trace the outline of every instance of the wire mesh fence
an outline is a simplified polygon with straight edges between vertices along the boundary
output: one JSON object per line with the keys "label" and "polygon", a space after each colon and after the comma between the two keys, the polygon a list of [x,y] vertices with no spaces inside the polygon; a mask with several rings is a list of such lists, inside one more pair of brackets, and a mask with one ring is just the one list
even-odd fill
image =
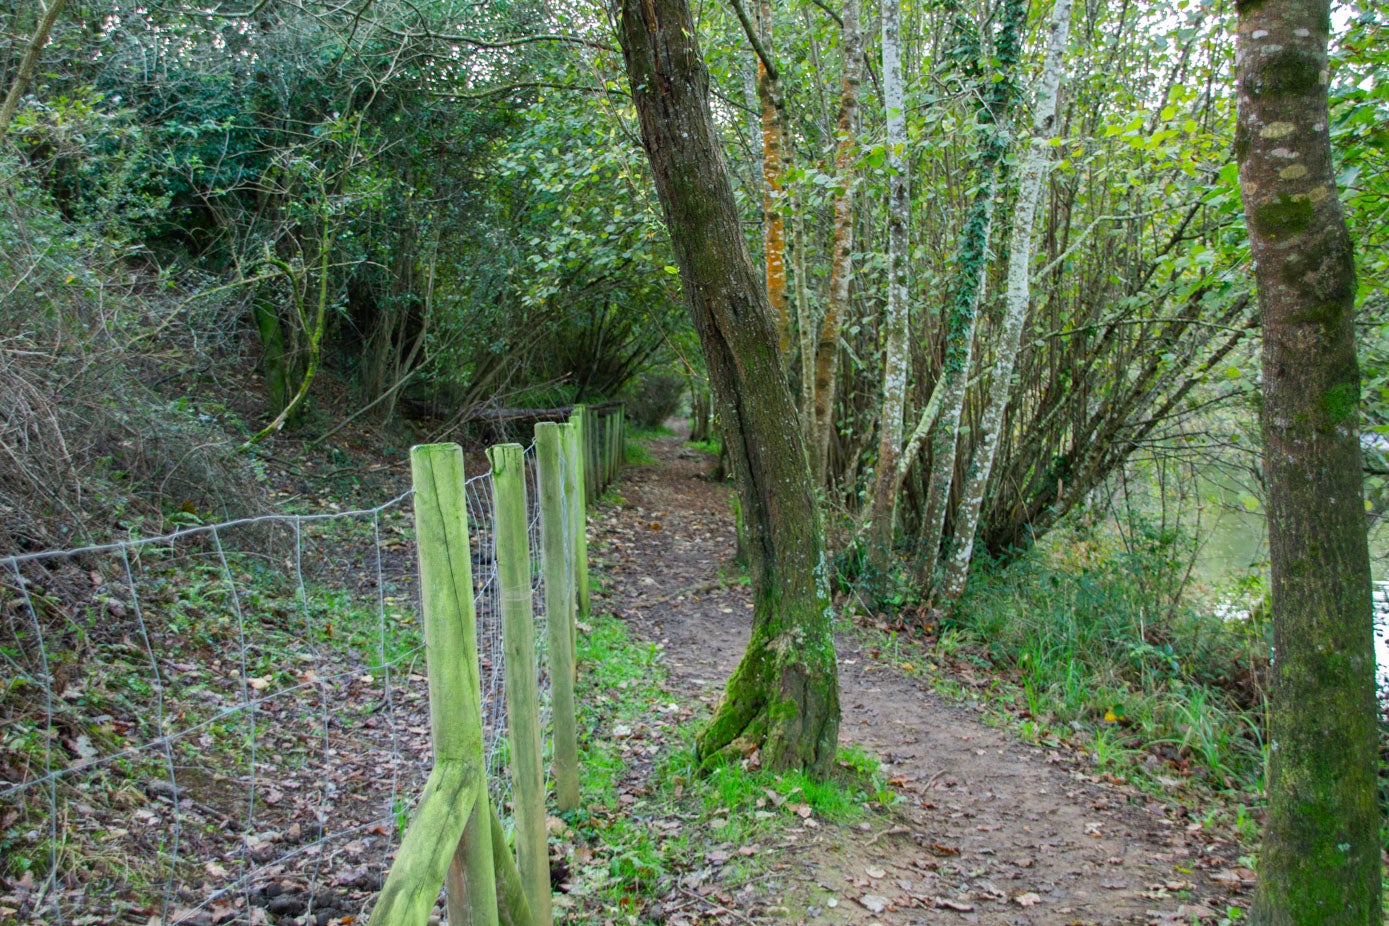
{"label": "wire mesh fence", "polygon": [[[373,509],[252,518],[82,549],[0,556],[0,922],[69,924],[124,923],[347,923],[362,917],[381,885],[430,765],[429,716],[412,515],[408,491]],[[490,473],[467,480],[489,791],[504,818],[510,803],[502,634]],[[548,676],[534,445],[525,453],[543,727],[548,730]]]}

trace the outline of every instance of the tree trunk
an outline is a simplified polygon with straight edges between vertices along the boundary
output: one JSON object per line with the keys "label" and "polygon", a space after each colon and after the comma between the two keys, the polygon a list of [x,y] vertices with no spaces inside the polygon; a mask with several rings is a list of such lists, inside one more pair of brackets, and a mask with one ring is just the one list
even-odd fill
{"label": "tree trunk", "polygon": [[[781,110],[782,104],[779,76],[759,54],[757,77],[757,87],[761,118],[763,162],[764,246],[766,292],[777,323],[778,345],[783,355],[789,350],[789,317],[787,287],[787,249],[782,182],[785,171],[785,134]],[[757,25],[763,52],[770,56],[772,52],[772,14],[769,0],[759,0]]]}
{"label": "tree trunk", "polygon": [[857,148],[855,136],[859,94],[862,78],[862,39],[859,29],[858,0],[845,0],[842,16],[843,71],[840,105],[836,130],[837,138],[835,161],[837,187],[834,198],[834,222],[829,291],[814,353],[813,397],[806,405],[813,410],[806,416],[813,480],[818,488],[826,484],[837,378],[840,333],[848,308],[854,237],[854,188],[856,184],[854,157]]}
{"label": "tree trunk", "polygon": [[51,0],[41,18],[21,60],[16,76],[0,108],[0,138],[5,135],[21,100],[27,91],[34,74],[41,51],[47,44],[52,29],[67,0]]}
{"label": "tree trunk", "polygon": [[1269,702],[1268,811],[1252,922],[1269,925],[1381,924],[1381,866],[1376,788],[1377,737],[1371,583],[1362,492],[1358,421],[1360,382],[1354,344],[1353,313],[1356,283],[1351,244],[1336,192],[1328,129],[1327,45],[1330,22],[1327,0],[1244,0],[1238,4],[1239,111],[1235,146],[1252,249],[1264,337],[1262,421],[1267,492],[1274,655]]}
{"label": "tree trunk", "polygon": [[881,12],[884,105],[886,112],[886,144],[889,175],[887,304],[878,459],[870,514],[871,526],[867,536],[867,559],[871,567],[869,577],[884,577],[890,574],[896,500],[896,465],[900,453],[910,359],[906,345],[909,314],[907,269],[910,209],[906,151],[907,139],[900,44],[900,0],[886,0]]}
{"label": "tree trunk", "polygon": [[1017,203],[1014,208],[1010,237],[1004,319],[996,353],[998,357],[980,426],[981,433],[967,476],[955,524],[953,553],[946,564],[943,593],[946,600],[955,601],[962,593],[969,571],[980,512],[1001,434],[1003,419],[1012,385],[1015,362],[1030,301],[1030,277],[1034,220],[1044,181],[1051,139],[1055,137],[1057,100],[1071,20],[1071,0],[1055,0],[1043,69],[1039,80],[1034,112],[1032,137],[1023,158]]}
{"label": "tree trunk", "polygon": [[1027,9],[1026,0],[1006,0],[996,48],[997,70],[981,95],[985,101],[979,115],[986,134],[977,161],[976,192],[962,232],[957,259],[957,275],[946,310],[946,345],[942,372],[941,405],[932,440],[932,463],[922,535],[923,558],[917,569],[920,581],[928,586],[933,582],[942,544],[951,486],[955,470],[958,432],[971,370],[976,313],[984,291],[998,177],[1008,145],[1006,122],[1016,91],[1016,72]]}
{"label": "tree trunk", "polygon": [[685,0],[623,0],[619,33],[643,137],[680,272],[684,295],[703,348],[749,537],[754,608],[751,641],[714,717],[696,743],[702,761],[761,750],[762,765],[775,769],[803,768],[822,775],[832,766],[836,750],[839,714],[837,675],[821,521],[812,490],[796,409],[785,378],[775,321],[744,241],[720,143],[708,106],[708,73],[695,42],[696,30]]}

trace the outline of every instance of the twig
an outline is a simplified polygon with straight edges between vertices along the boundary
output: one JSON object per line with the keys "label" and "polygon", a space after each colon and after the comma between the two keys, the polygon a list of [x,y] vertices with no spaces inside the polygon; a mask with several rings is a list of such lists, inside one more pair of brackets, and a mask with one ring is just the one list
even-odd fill
{"label": "twig", "polygon": [[869,846],[875,845],[879,841],[888,836],[910,834],[911,830],[907,827],[898,825],[889,828],[876,835],[865,844]]}
{"label": "twig", "polygon": [[682,886],[680,890],[688,896],[699,902],[704,904],[717,913],[726,913],[745,923],[751,924],[754,922],[742,914]]}

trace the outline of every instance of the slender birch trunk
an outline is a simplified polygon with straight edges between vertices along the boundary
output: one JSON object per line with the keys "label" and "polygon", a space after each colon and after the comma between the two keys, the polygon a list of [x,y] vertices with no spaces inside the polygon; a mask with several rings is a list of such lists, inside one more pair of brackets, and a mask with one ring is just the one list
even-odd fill
{"label": "slender birch trunk", "polygon": [[976,313],[985,289],[988,252],[999,173],[1008,145],[1006,121],[1016,94],[1015,75],[1027,9],[1026,0],[1006,0],[996,46],[998,71],[982,94],[985,100],[980,116],[986,135],[977,160],[976,191],[962,234],[956,261],[958,272],[946,311],[946,345],[942,372],[941,407],[932,438],[932,463],[922,541],[923,558],[918,569],[922,583],[933,582],[942,544],[950,490],[955,469],[958,431],[971,370]]}
{"label": "slender birch trunk", "polygon": [[1030,266],[1033,249],[1033,224],[1047,170],[1050,142],[1056,135],[1056,108],[1071,20],[1072,0],[1055,0],[1043,68],[1037,87],[1031,139],[1023,156],[1019,186],[1010,235],[1005,312],[997,353],[998,357],[980,426],[982,432],[970,467],[955,524],[953,553],[946,565],[943,594],[947,600],[956,600],[963,590],[969,570],[982,501],[995,458],[1030,297]]}
{"label": "slender birch trunk", "polygon": [[900,0],[886,0],[881,13],[883,89],[886,118],[886,158],[889,174],[888,225],[889,229],[887,307],[879,445],[875,487],[871,504],[871,525],[867,538],[867,555],[875,574],[884,575],[890,570],[896,498],[894,474],[901,447],[908,369],[907,332],[909,315],[907,265],[909,238],[909,180],[906,156],[906,127],[903,79],[900,48]]}
{"label": "slender birch trunk", "polygon": [[857,180],[853,161],[857,149],[855,134],[862,74],[862,39],[859,26],[859,0],[845,0],[842,16],[843,76],[836,132],[837,142],[835,158],[836,188],[834,199],[834,224],[830,282],[825,311],[814,352],[813,411],[809,424],[812,475],[817,486],[823,486],[827,478],[829,443],[832,432],[841,328],[847,314],[854,234],[854,193]]}

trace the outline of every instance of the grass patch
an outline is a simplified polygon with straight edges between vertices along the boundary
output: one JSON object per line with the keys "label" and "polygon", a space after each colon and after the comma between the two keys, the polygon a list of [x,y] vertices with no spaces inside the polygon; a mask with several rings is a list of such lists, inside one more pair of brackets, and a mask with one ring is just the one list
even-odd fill
{"label": "grass patch", "polygon": [[675,432],[663,425],[649,426],[636,423],[628,419],[627,436],[629,441],[650,441],[665,437],[674,436]]}
{"label": "grass patch", "polygon": [[878,760],[860,749],[841,750],[838,774],[825,783],[797,774],[774,775],[734,761],[702,773],[693,751],[694,733],[707,718],[706,708],[681,707],[668,691],[661,647],[634,641],[619,620],[602,614],[580,633],[579,729],[582,808],[565,816],[567,845],[563,846],[573,866],[570,895],[559,899],[567,922],[608,922],[620,917],[653,918],[655,906],[673,895],[712,886],[723,892],[735,892],[760,875],[774,856],[768,842],[788,827],[803,827],[807,818],[830,825],[855,822],[894,800]]}
{"label": "grass patch", "polygon": [[648,448],[644,440],[629,437],[625,444],[625,464],[630,465],[653,465],[658,461]]}

